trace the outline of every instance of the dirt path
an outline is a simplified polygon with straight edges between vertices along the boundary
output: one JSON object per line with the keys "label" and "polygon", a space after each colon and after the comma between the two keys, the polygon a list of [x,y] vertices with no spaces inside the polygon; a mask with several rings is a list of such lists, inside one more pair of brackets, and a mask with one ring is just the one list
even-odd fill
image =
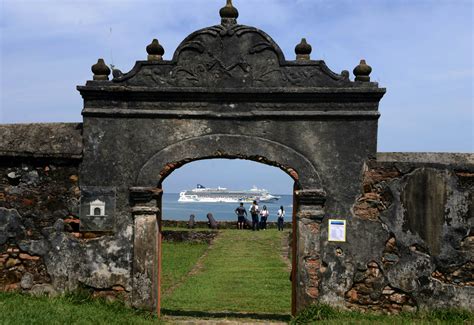
{"label": "dirt path", "polygon": [[291,266],[292,268],[291,261],[291,251],[290,253],[291,248],[289,245],[290,232],[285,231],[282,237],[281,242],[281,256],[288,268],[288,272],[291,272]]}

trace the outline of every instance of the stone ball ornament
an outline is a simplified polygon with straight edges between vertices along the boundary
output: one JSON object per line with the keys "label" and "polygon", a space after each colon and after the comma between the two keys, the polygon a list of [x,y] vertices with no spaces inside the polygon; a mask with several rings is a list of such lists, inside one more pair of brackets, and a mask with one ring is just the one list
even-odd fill
{"label": "stone ball ornament", "polygon": [[109,76],[111,72],[110,68],[106,65],[103,58],[99,58],[96,64],[92,65],[91,70],[93,73],[93,80],[100,81],[104,81],[109,80],[108,76]]}
{"label": "stone ball ornament", "polygon": [[368,65],[367,65],[365,60],[361,58],[359,65],[358,65],[354,68],[353,72],[355,76],[355,81],[366,82],[370,82],[370,78],[369,76],[372,70],[372,68]]}
{"label": "stone ball ornament", "polygon": [[296,45],[295,50],[297,60],[308,60],[310,59],[310,55],[312,51],[312,47],[311,45],[307,43],[306,38],[302,38],[301,42],[300,43]]}
{"label": "stone ball ornament", "polygon": [[164,53],[165,52],[163,47],[159,42],[157,39],[153,39],[151,43],[146,47],[146,50],[148,54],[148,59],[149,61],[153,61],[162,60],[162,57]]}

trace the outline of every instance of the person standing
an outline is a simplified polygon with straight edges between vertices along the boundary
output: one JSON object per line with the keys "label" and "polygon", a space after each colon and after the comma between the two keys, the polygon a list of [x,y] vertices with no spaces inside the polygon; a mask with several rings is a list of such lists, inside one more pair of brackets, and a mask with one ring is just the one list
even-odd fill
{"label": "person standing", "polygon": [[257,204],[257,201],[254,200],[249,210],[250,210],[251,215],[252,219],[252,229],[253,231],[257,230],[258,232],[259,228],[259,208]]}
{"label": "person standing", "polygon": [[238,229],[242,229],[244,228],[245,218],[247,216],[247,212],[243,205],[243,203],[240,203],[239,208],[238,206],[235,210],[235,212],[238,218],[238,221],[237,226],[238,224]]}
{"label": "person standing", "polygon": [[266,230],[267,226],[267,219],[269,214],[269,210],[268,212],[266,205],[264,205],[261,212],[260,213],[260,229]]}
{"label": "person standing", "polygon": [[283,206],[280,206],[280,208],[277,213],[277,223],[278,229],[279,231],[283,231],[284,221],[284,217],[285,213],[284,208]]}

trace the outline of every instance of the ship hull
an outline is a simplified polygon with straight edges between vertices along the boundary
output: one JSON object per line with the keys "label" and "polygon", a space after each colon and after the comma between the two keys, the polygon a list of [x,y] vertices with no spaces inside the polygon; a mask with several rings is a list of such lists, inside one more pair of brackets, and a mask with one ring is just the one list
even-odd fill
{"label": "ship hull", "polygon": [[280,197],[270,194],[266,190],[254,188],[247,191],[229,191],[224,188],[211,189],[205,188],[200,185],[198,188],[181,192],[178,202],[185,203],[203,202],[204,203],[250,203],[254,201],[261,202],[272,202],[277,201]]}
{"label": "ship hull", "polygon": [[178,202],[185,203],[194,203],[198,202],[207,203],[241,203],[239,202],[246,203],[251,203],[255,200],[259,202],[274,202],[278,200],[280,198],[275,196],[276,197],[262,199],[252,198],[247,199],[227,198],[223,198],[219,199],[202,197],[197,198],[183,197],[178,198]]}

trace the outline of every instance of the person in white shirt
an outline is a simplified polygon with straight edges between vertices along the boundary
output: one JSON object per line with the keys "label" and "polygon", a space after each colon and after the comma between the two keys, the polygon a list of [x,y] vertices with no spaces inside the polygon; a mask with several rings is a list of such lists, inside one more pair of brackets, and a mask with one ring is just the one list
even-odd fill
{"label": "person in white shirt", "polygon": [[277,223],[278,229],[279,231],[283,231],[284,223],[284,218],[285,212],[283,206],[280,206],[280,208],[277,213]]}
{"label": "person in white shirt", "polygon": [[253,231],[257,230],[258,232],[259,228],[259,208],[257,204],[257,201],[253,201],[253,203],[249,210],[252,218],[252,229]]}

